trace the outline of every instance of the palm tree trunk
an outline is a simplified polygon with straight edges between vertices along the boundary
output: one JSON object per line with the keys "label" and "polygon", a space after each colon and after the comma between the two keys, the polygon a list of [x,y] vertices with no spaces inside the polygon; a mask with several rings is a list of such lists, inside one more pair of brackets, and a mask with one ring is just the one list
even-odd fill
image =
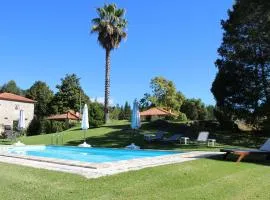
{"label": "palm tree trunk", "polygon": [[105,123],[108,123],[109,121],[109,103],[110,87],[110,50],[108,49],[106,49],[106,58],[105,75],[105,90],[104,107],[104,117]]}

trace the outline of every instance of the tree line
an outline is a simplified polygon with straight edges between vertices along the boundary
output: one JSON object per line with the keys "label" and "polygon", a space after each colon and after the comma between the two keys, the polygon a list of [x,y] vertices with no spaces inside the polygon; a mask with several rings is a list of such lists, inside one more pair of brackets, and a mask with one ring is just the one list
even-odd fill
{"label": "tree line", "polygon": [[[28,89],[24,90],[17,86],[16,82],[12,80],[6,83],[0,88],[0,92],[8,92],[27,97],[36,101],[34,113],[35,115],[33,122],[33,126],[29,126],[34,130],[29,131],[33,134],[44,132],[42,125],[43,121],[45,121],[48,116],[55,114],[61,114],[71,110],[77,112],[81,113],[81,109],[85,103],[88,104],[89,110],[89,121],[91,126],[99,126],[104,124],[104,104],[95,101],[91,101],[82,88],[80,84],[80,80],[76,74],[68,74],[60,80],[60,84],[56,85],[56,92],[54,93],[46,83],[42,81],[37,81]],[[176,90],[175,84],[173,82],[162,77],[156,77],[151,80],[150,86],[152,89],[152,94],[146,93],[140,101],[140,109],[143,110],[153,107],[160,107],[178,114],[178,120],[184,121],[189,120],[197,120],[214,119],[213,112],[214,106],[207,106],[199,99],[188,99],[180,92]],[[109,106],[110,120],[130,120],[131,114],[131,107],[127,101],[123,106],[118,105],[113,105]],[[59,127],[51,128],[55,131],[59,131]],[[45,131],[45,132],[49,132],[49,130]]]}
{"label": "tree line", "polygon": [[[84,104],[88,104],[89,112],[89,121],[90,125],[96,127],[104,124],[104,105],[96,101],[91,101],[82,88],[80,84],[80,80],[76,74],[68,74],[63,78],[61,79],[60,84],[56,85],[57,92],[56,90],[55,94],[46,83],[42,81],[37,81],[28,89],[24,90],[19,87],[14,80],[9,81],[0,87],[0,92],[7,92],[27,97],[36,101],[34,112],[34,117],[33,121],[30,125],[28,130],[29,134],[38,134],[42,132],[56,132],[70,127],[65,127],[65,123],[56,122],[50,123],[47,122],[46,117],[56,114],[60,114],[65,113],[71,110],[77,112],[81,113],[81,109]],[[124,106],[117,105],[109,108],[111,113],[112,113],[111,118],[116,120],[120,119],[122,120],[126,120],[130,119],[131,111],[130,105],[126,102]]]}

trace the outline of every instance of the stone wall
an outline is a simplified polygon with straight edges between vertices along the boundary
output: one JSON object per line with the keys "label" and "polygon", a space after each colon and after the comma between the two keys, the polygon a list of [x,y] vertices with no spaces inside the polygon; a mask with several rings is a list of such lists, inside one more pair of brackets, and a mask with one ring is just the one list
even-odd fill
{"label": "stone wall", "polygon": [[13,121],[18,121],[19,119],[20,110],[24,110],[25,116],[25,120],[26,126],[27,128],[29,124],[32,120],[34,116],[34,104],[32,103],[28,103],[18,102],[14,101],[0,100],[0,135],[3,131],[3,126],[5,125],[9,125],[13,126]]}

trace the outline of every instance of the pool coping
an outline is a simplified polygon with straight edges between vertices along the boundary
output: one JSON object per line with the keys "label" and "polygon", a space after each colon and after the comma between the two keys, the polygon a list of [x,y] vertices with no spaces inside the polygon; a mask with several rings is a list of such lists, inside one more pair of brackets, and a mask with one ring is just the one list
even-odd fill
{"label": "pool coping", "polygon": [[[14,147],[13,145],[5,145],[4,148],[1,144],[0,149],[0,162],[4,162],[23,165],[33,167],[65,172],[73,173],[81,175],[87,178],[97,178],[103,176],[110,175],[133,170],[138,170],[144,168],[170,164],[183,162],[197,159],[202,158],[210,157],[215,155],[222,154],[219,152],[192,151],[190,152],[181,152],[174,154],[165,155],[152,157],[139,158],[127,160],[123,160],[110,162],[98,163],[94,163],[78,161],[49,158],[40,157],[36,156],[30,156],[8,153],[7,149]],[[38,147],[46,145],[27,145],[27,147]]]}

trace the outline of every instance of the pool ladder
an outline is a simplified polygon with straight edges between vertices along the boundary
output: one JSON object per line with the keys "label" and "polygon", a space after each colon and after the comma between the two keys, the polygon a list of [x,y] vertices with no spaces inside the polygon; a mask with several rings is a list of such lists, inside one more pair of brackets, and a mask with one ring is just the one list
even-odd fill
{"label": "pool ladder", "polygon": [[54,133],[56,134],[52,134],[51,137],[51,145],[63,145],[64,141],[63,143],[63,134],[59,133]]}

